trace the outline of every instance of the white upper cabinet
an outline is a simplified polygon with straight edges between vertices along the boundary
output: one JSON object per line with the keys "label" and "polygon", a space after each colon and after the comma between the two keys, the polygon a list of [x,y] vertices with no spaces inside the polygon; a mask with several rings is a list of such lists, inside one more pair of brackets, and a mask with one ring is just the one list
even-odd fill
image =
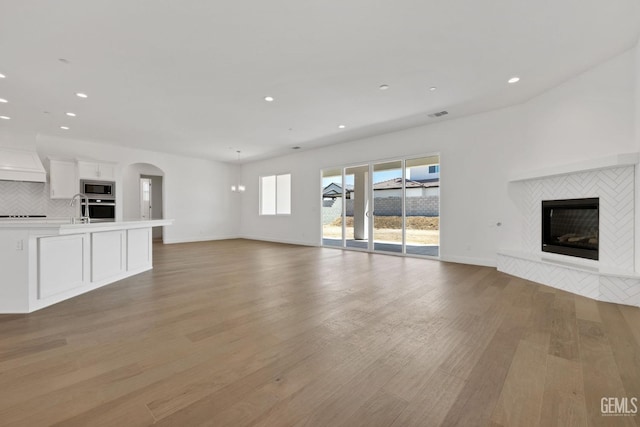
{"label": "white upper cabinet", "polygon": [[75,194],[79,192],[79,184],[76,172],[76,163],[69,161],[49,160],[50,164],[50,195],[51,199],[71,199]]}
{"label": "white upper cabinet", "polygon": [[83,161],[78,161],[78,170],[80,179],[112,180],[116,179],[115,178],[115,165],[108,163],[89,162]]}

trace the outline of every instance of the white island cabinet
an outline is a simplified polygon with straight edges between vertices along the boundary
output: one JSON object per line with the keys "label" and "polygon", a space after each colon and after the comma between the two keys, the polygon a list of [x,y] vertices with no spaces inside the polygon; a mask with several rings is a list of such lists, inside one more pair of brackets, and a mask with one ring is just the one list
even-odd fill
{"label": "white island cabinet", "polygon": [[84,234],[74,234],[66,236],[42,237],[38,239],[38,257],[37,261],[38,273],[38,300],[45,300],[58,294],[85,286],[89,281],[85,264],[88,254],[88,236]]}
{"label": "white island cabinet", "polygon": [[17,220],[0,222],[0,313],[26,313],[34,311],[153,268],[152,245],[152,227],[172,224],[174,220],[156,220],[85,224],[73,224],[52,220]]}
{"label": "white island cabinet", "polygon": [[126,251],[125,236],[125,230],[112,230],[114,231],[97,232],[91,233],[91,281],[96,282],[120,275],[126,270],[125,265]]}

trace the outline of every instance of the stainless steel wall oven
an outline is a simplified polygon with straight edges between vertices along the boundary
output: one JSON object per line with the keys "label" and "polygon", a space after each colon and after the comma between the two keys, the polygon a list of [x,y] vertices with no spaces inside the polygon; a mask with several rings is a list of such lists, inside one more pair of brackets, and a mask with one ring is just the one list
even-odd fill
{"label": "stainless steel wall oven", "polygon": [[92,222],[111,222],[115,221],[115,211],[116,207],[115,192],[115,182],[109,181],[81,180],[80,185],[80,192],[86,195],[88,199],[88,205],[83,201],[81,208],[82,216],[86,216],[87,210]]}

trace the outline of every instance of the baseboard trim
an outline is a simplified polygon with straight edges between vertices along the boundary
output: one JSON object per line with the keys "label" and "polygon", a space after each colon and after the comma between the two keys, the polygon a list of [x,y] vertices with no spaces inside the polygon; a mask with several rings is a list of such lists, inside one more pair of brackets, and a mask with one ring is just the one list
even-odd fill
{"label": "baseboard trim", "polygon": [[489,267],[497,267],[496,260],[483,258],[465,257],[459,256],[441,255],[440,261],[459,263],[465,264],[482,266]]}
{"label": "baseboard trim", "polygon": [[311,247],[316,247],[321,246],[318,244],[311,244],[307,242],[285,239],[275,239],[271,237],[264,237],[244,235],[241,235],[236,238],[260,241],[278,243],[296,245]]}
{"label": "baseboard trim", "polygon": [[163,241],[164,244],[189,243],[206,241],[225,240],[235,239],[243,237],[236,235],[218,235],[216,236],[199,236],[180,238],[169,238],[171,239],[164,238]]}

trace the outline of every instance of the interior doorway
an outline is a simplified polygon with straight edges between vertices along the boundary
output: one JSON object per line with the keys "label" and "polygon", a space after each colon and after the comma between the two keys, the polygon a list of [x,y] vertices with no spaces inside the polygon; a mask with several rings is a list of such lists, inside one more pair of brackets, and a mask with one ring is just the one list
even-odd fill
{"label": "interior doorway", "polygon": [[[121,214],[116,213],[116,216],[124,220],[157,219],[164,219],[166,198],[164,196],[165,172],[157,166],[149,163],[131,163],[123,169],[121,190],[120,195],[122,202],[118,205],[121,206]],[[152,238],[157,239],[164,239],[164,226],[153,227]]]}
{"label": "interior doorway", "polygon": [[[163,206],[162,195],[163,176],[145,175],[140,174],[140,219],[162,219],[163,215],[162,206]],[[163,228],[161,227],[153,227],[153,239],[161,239]]]}

